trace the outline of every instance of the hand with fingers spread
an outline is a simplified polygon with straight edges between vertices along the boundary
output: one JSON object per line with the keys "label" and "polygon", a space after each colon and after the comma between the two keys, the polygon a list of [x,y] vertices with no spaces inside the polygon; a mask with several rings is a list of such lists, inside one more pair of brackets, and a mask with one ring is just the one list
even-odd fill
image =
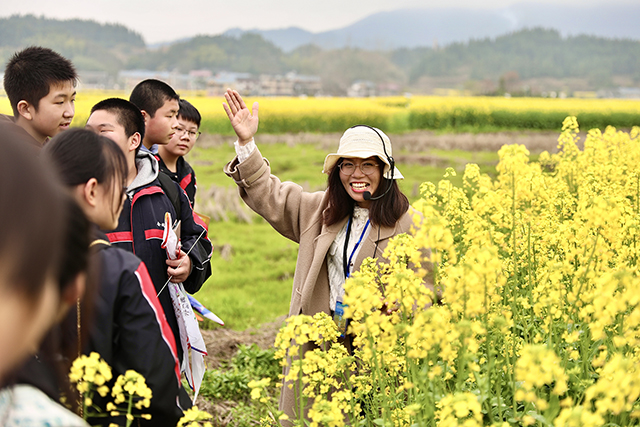
{"label": "hand with fingers spread", "polygon": [[252,140],[258,128],[259,119],[258,116],[258,102],[254,102],[251,113],[239,93],[235,90],[227,89],[225,95],[226,103],[222,104],[229,118],[231,124],[238,137],[238,144],[244,145]]}

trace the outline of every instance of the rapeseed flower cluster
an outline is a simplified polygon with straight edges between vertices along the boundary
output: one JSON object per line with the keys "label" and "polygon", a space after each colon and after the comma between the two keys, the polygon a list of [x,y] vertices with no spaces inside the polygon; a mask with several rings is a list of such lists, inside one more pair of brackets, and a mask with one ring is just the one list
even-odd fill
{"label": "rapeseed flower cluster", "polygon": [[[96,419],[109,416],[114,417],[122,417],[127,427],[131,425],[136,417],[150,420],[152,415],[144,413],[133,414],[134,410],[141,410],[149,407],[152,396],[152,392],[146,384],[145,378],[135,371],[129,370],[116,378],[114,382],[111,381],[113,377],[111,368],[96,352],[92,352],[89,356],[81,355],[73,362],[68,376],[71,383],[76,384],[76,388],[81,396],[81,415],[86,419]],[[95,393],[98,393],[101,398],[106,398],[109,393],[110,386],[113,400],[101,405],[94,401]],[[109,427],[118,426],[110,422]]]}
{"label": "rapeseed flower cluster", "polygon": [[465,167],[462,189],[445,180],[421,185],[421,197],[413,206],[421,214],[411,235],[397,236],[384,251],[385,264],[369,259],[345,282],[349,340],[340,340],[328,315],[291,317],[275,343],[287,372],[286,385],[297,389],[311,425],[458,426],[552,425],[565,426],[640,425],[640,127],[624,133],[613,128],[590,130],[582,141],[575,117],[565,119],[557,153],[543,153],[534,162],[525,146],[511,145],[501,148],[496,178],[481,174],[476,164]]}
{"label": "rapeseed flower cluster", "polygon": [[77,358],[72,364],[70,369],[69,378],[71,382],[77,384],[77,390],[82,394],[87,394],[94,388],[104,398],[110,389],[105,384],[112,379],[112,372],[110,367],[105,361],[101,359],[99,353],[93,352],[89,356],[83,355]]}
{"label": "rapeseed flower cluster", "polygon": [[482,426],[482,409],[477,398],[473,393],[467,392],[460,392],[452,395],[445,395],[438,403],[438,414],[437,412],[438,425],[442,427],[459,427],[457,426],[471,427]]}
{"label": "rapeseed flower cluster", "polygon": [[212,427],[212,423],[208,420],[212,419],[212,415],[204,411],[199,410],[195,405],[184,412],[183,416],[178,422],[177,427]]}

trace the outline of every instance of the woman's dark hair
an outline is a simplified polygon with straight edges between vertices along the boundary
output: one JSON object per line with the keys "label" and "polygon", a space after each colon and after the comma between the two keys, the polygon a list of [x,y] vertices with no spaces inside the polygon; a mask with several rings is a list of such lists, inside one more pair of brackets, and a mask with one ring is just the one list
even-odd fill
{"label": "woman's dark hair", "polygon": [[[68,372],[71,363],[77,356],[86,341],[91,326],[95,299],[98,291],[97,286],[98,267],[96,263],[95,257],[91,257],[90,245],[92,238],[92,228],[82,209],[70,195],[67,199],[69,216],[66,229],[64,254],[61,261],[61,271],[59,278],[61,292],[73,283],[80,273],[85,273],[85,287],[84,294],[79,305],[74,304],[67,315],[50,335],[57,337],[53,340],[57,346],[57,352],[63,356],[63,373]],[[80,314],[76,309],[81,306]]]}
{"label": "woman's dark hair", "polygon": [[67,206],[68,218],[63,239],[64,246],[61,261],[61,269],[58,276],[60,291],[64,290],[79,273],[86,271],[88,267],[89,247],[91,236],[90,224],[84,213],[80,207],[70,195],[65,197]]}
{"label": "woman's dark hair", "polygon": [[[372,224],[381,226],[390,227],[394,225],[407,211],[410,205],[408,199],[400,190],[397,184],[396,180],[390,180],[383,177],[383,173],[385,164],[381,161],[379,165],[381,177],[380,184],[372,196],[372,198],[384,193],[391,184],[391,188],[385,196],[378,200],[372,200],[369,209],[369,218]],[[339,166],[344,159],[340,158],[329,174],[327,191],[329,195],[329,202],[323,218],[325,225],[332,225],[342,220],[346,217],[352,214],[355,202],[345,190],[340,177],[340,170]]]}
{"label": "woman's dark hair", "polygon": [[108,187],[112,185],[115,179],[116,186],[113,196],[122,199],[127,173],[127,166],[126,159],[119,146],[111,140],[86,129],[71,129],[55,136],[45,147],[43,151],[47,159],[55,166],[64,185],[71,187],[85,183],[92,178]]}
{"label": "woman's dark hair", "polygon": [[25,139],[21,139],[17,132],[4,132],[4,128],[0,126],[0,145],[2,152],[0,159],[0,234],[0,258],[3,264],[3,274],[1,286],[26,297],[29,301],[36,302],[40,296],[47,276],[58,274],[67,209],[63,200],[64,190],[60,185],[51,166],[45,162],[40,162],[32,145]]}

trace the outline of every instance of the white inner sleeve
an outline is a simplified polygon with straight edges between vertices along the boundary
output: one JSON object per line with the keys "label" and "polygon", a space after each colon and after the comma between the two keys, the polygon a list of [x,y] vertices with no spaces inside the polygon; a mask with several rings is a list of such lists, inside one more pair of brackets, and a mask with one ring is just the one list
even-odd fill
{"label": "white inner sleeve", "polygon": [[235,150],[238,158],[239,163],[241,163],[245,160],[250,157],[250,156],[256,148],[255,140],[252,137],[252,140],[243,146],[239,144],[238,139],[234,143]]}

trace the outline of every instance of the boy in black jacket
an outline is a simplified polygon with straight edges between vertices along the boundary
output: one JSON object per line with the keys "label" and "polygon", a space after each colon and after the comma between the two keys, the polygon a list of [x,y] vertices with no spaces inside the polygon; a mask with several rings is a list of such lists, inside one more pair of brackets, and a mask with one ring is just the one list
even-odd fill
{"label": "boy in black jacket", "polygon": [[160,170],[168,175],[173,181],[177,182],[186,193],[193,207],[195,206],[196,182],[196,178],[195,173],[190,165],[184,158],[191,150],[194,146],[197,139],[200,134],[199,129],[201,122],[201,116],[198,110],[190,103],[183,99],[179,99],[179,109],[177,117],[178,125],[175,129],[175,133],[167,145],[158,145],[158,153],[156,156],[160,165]]}
{"label": "boy in black jacket", "polygon": [[[176,210],[172,202],[164,192],[158,179],[159,171],[158,163],[151,153],[140,149],[140,144],[145,136],[144,120],[138,108],[124,99],[112,98],[100,102],[93,107],[86,127],[115,141],[123,151],[127,160],[128,170],[126,198],[117,228],[106,234],[111,244],[134,253],[145,262],[159,299],[175,338],[181,364],[183,357],[178,324],[167,285],[169,280],[176,283],[182,282],[187,292],[196,293],[211,274],[210,261],[212,246],[203,223],[193,212],[186,194],[175,184],[179,192],[180,217],[176,220]],[[175,222],[180,221],[182,248],[179,258],[175,260],[168,259],[165,249],[161,247],[164,225],[164,216],[168,211]]]}

